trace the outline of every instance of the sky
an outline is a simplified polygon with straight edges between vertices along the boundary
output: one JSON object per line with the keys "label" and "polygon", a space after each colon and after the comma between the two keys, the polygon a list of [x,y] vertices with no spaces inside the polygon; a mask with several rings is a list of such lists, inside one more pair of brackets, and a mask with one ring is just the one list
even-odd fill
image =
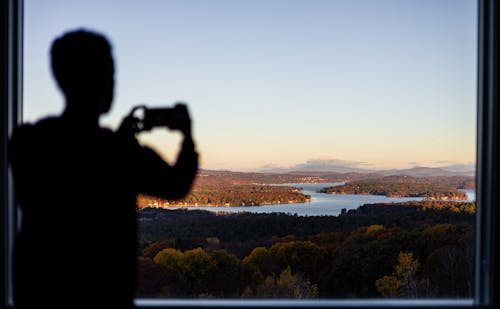
{"label": "sky", "polygon": [[[194,136],[200,156],[201,168],[249,171],[275,169],[352,167],[374,169],[454,166],[458,168],[475,166],[476,152],[477,2],[470,0],[115,0],[25,0],[24,65],[24,120],[31,123],[45,116],[61,114],[65,102],[51,75],[49,59],[50,45],[55,38],[70,30],[83,28],[103,33],[111,41],[116,68],[115,98],[111,112],[100,120],[103,126],[116,128],[122,118],[137,104],[145,104],[151,107],[170,106],[179,101],[187,103],[192,116]],[[169,162],[175,161],[180,135],[161,128],[149,133],[140,133],[142,143],[155,149]]]}

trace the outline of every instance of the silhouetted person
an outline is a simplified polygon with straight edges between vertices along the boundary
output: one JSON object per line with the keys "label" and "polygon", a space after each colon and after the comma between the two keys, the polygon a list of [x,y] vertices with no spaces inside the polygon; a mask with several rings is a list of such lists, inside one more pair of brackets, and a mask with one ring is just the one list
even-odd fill
{"label": "silhouetted person", "polygon": [[96,33],[80,30],[65,34],[54,42],[51,51],[52,68],[55,79],[65,96],[66,106],[62,115],[43,119],[32,125],[27,124],[17,128],[10,141],[10,156],[17,199],[22,211],[22,227],[16,239],[14,251],[14,284],[15,302],[19,308],[70,308],[75,307],[98,308],[127,308],[132,306],[135,291],[136,273],[136,195],[142,193],[168,198],[179,198],[188,194],[198,167],[198,159],[191,136],[191,123],[185,105],[176,105],[176,111],[185,116],[173,129],[180,130],[184,136],[182,147],[175,165],[171,166],[150,149],[139,145],[135,137],[134,118],[127,118],[117,132],[99,127],[99,117],[110,110],[114,86],[114,67],[110,45],[104,37]]}

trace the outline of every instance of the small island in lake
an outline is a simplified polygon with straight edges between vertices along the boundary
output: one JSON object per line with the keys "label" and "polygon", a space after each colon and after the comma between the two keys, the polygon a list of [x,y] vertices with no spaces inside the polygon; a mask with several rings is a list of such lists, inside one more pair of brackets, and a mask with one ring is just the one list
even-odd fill
{"label": "small island in lake", "polygon": [[442,185],[443,182],[441,178],[439,183],[433,181],[432,177],[427,177],[423,178],[407,176],[389,176],[376,179],[363,180],[350,182],[343,185],[323,188],[317,192],[331,194],[350,194],[373,195],[381,195],[389,197],[420,197],[431,200],[467,200],[467,194],[454,186],[448,186]]}

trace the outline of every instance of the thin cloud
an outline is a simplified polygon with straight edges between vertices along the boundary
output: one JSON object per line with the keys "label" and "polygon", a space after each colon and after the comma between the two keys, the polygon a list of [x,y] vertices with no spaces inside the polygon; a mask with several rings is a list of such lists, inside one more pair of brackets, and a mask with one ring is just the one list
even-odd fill
{"label": "thin cloud", "polygon": [[291,166],[281,166],[277,164],[267,164],[261,167],[261,171],[272,171],[276,172],[295,171],[307,171],[340,172],[369,171],[369,169],[373,167],[373,164],[367,162],[359,161],[352,161],[337,159],[310,159],[303,163],[299,163]]}
{"label": "thin cloud", "polygon": [[355,161],[351,161],[336,159],[311,159],[304,163],[296,164],[293,168],[297,170],[310,170],[308,171],[318,170],[323,171],[327,170],[350,169],[356,169],[365,168],[371,165],[367,162]]}
{"label": "thin cloud", "polygon": [[430,161],[433,162],[434,164],[445,165],[451,165],[456,164],[456,162],[447,160],[432,160],[434,161]]}
{"label": "thin cloud", "polygon": [[475,171],[476,167],[474,163],[462,164],[464,163],[460,163],[456,164],[453,164],[445,166],[441,166],[440,168],[445,169],[450,171],[461,172],[468,172]]}

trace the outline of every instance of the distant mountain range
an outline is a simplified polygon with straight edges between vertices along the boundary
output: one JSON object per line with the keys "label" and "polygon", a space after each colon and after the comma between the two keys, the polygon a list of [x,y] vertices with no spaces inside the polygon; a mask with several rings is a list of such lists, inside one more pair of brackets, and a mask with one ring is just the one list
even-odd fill
{"label": "distant mountain range", "polygon": [[463,171],[451,170],[443,168],[419,167],[415,167],[408,169],[396,169],[381,171],[377,172],[386,175],[407,175],[417,177],[445,176],[475,176],[475,170]]}
{"label": "distant mountain range", "polygon": [[441,168],[419,167],[414,167],[409,169],[399,169],[381,170],[373,171],[356,169],[356,171],[348,172],[322,171],[290,171],[286,172],[282,170],[270,172],[271,171],[248,172],[221,170],[199,170],[196,184],[206,187],[211,187],[232,186],[236,184],[242,185],[257,184],[273,184],[296,183],[324,183],[347,182],[379,179],[391,176],[398,177],[404,176],[417,178],[425,182],[431,181],[437,181],[443,183],[458,183],[460,187],[475,188],[475,173],[471,172],[456,171],[452,171]]}
{"label": "distant mountain range", "polygon": [[437,167],[428,167],[418,166],[407,169],[400,169],[378,170],[358,168],[340,167],[331,168],[325,171],[321,171],[293,170],[281,168],[260,170],[259,173],[271,173],[288,174],[303,175],[320,176],[334,174],[374,174],[386,176],[393,175],[404,175],[418,177],[447,176],[475,176],[475,172],[472,168],[468,169],[462,167],[458,168],[455,166],[435,168]]}

